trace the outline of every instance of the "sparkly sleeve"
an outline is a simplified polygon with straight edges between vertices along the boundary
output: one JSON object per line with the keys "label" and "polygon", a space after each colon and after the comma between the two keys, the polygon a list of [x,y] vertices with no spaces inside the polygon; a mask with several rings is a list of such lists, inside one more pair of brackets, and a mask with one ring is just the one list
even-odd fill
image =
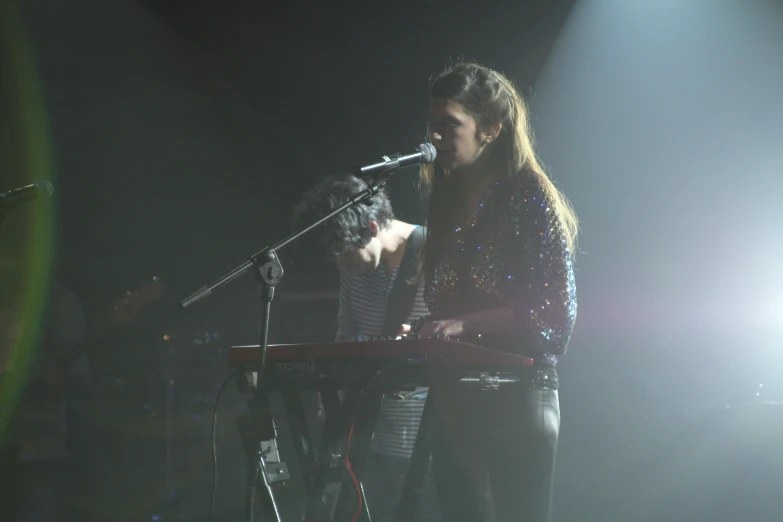
{"label": "sparkly sleeve", "polygon": [[507,294],[509,304],[523,327],[525,343],[531,343],[539,353],[558,355],[565,353],[576,318],[576,296],[571,256],[566,243],[562,226],[551,200],[537,180],[530,177],[517,179],[507,208],[508,232],[511,238],[507,254],[510,258],[506,264],[509,269],[506,275],[509,286]]}

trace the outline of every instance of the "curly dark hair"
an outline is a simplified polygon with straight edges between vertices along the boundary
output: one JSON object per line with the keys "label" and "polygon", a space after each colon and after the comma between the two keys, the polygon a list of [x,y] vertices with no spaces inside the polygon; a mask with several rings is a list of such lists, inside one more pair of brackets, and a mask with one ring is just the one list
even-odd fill
{"label": "curly dark hair", "polygon": [[[383,189],[363,204],[356,205],[347,209],[321,225],[314,232],[318,238],[322,252],[329,256],[336,257],[365,247],[373,239],[368,226],[370,221],[375,221],[381,230],[389,227],[394,216],[387,189]],[[292,222],[295,228],[306,226],[316,221],[347,201],[352,196],[366,189],[368,183],[351,174],[329,176],[304,195],[300,203],[295,207]]]}

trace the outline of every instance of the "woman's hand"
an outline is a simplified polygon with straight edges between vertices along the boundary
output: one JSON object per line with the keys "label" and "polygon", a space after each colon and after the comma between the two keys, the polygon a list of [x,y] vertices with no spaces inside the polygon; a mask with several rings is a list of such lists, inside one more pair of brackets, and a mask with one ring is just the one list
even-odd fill
{"label": "woman's hand", "polygon": [[408,335],[411,331],[411,325],[406,324],[402,324],[399,329],[396,335],[396,338],[399,339],[403,336]]}
{"label": "woman's hand", "polygon": [[424,337],[436,335],[454,336],[461,334],[464,330],[464,321],[457,319],[446,319],[425,323],[419,331],[419,336]]}

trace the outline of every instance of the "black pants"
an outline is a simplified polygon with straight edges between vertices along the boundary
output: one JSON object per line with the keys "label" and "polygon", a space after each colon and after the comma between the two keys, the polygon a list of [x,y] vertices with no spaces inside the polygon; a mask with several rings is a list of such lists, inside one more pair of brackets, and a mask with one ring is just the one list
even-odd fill
{"label": "black pants", "polygon": [[487,511],[485,496],[487,480],[490,484],[492,502],[497,522],[550,522],[553,477],[560,422],[558,391],[533,389],[521,384],[508,386],[497,391],[481,391],[456,384],[443,387],[433,396],[437,408],[435,436],[433,451],[433,469],[442,519],[451,522],[485,520]]}

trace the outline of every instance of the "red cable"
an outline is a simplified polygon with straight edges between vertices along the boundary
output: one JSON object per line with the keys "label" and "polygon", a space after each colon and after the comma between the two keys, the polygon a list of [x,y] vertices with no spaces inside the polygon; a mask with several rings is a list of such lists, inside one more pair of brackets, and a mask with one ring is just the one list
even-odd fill
{"label": "red cable", "polygon": [[345,464],[356,490],[357,496],[357,506],[356,511],[351,521],[352,522],[357,522],[357,521],[361,514],[362,506],[362,495],[359,483],[352,469],[349,457],[349,450],[355,426],[355,419],[349,432],[346,447]]}
{"label": "red cable", "polygon": [[357,508],[351,522],[357,522],[358,518],[360,517],[363,503],[362,500],[362,492],[358,481],[352,469],[349,457],[351,443],[358,415],[364,398],[379,375],[385,370],[401,363],[396,363],[378,371],[369,382],[360,395],[352,420],[352,422],[346,444],[345,457],[345,464],[356,490],[357,496]]}

